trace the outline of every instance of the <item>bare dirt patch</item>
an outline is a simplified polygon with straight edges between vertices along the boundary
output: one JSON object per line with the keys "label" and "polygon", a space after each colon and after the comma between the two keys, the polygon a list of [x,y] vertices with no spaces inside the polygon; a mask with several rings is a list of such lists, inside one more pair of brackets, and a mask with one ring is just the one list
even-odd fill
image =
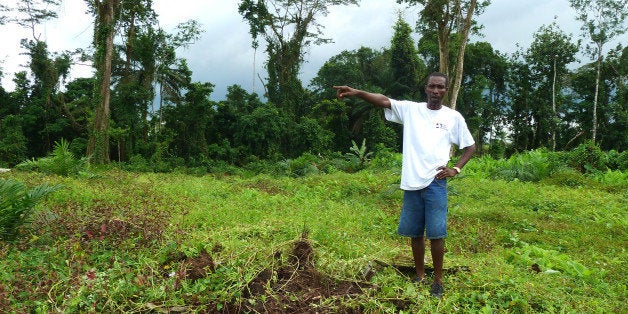
{"label": "bare dirt patch", "polygon": [[247,286],[243,293],[244,297],[255,301],[243,304],[241,310],[245,312],[272,313],[362,313],[363,309],[359,306],[351,307],[347,306],[345,301],[363,295],[367,289],[373,288],[371,284],[358,282],[334,279],[321,273],[315,268],[313,261],[314,250],[307,238],[303,237],[295,242],[286,263],[280,264],[273,268],[268,268],[259,273]]}
{"label": "bare dirt patch", "polygon": [[[257,276],[245,285],[242,291],[242,299],[236,302],[215,304],[205,304],[204,313],[353,313],[361,313],[365,310],[359,305],[352,305],[360,302],[346,302],[359,297],[375,287],[368,283],[336,279],[321,273],[316,268],[313,260],[315,251],[307,237],[303,237],[293,242],[289,253],[276,252],[273,257],[274,261],[273,265],[259,272]],[[177,280],[196,280],[207,276],[216,269],[216,265],[208,252],[202,252],[199,256],[192,258],[181,255],[168,262],[178,262]],[[282,259],[283,254],[289,255]],[[204,304],[195,304],[199,306]]]}

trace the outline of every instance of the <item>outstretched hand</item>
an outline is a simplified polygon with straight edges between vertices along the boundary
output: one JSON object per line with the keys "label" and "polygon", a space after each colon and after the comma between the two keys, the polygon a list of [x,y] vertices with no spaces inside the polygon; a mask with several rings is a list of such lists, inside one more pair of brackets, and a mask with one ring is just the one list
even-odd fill
{"label": "outstretched hand", "polygon": [[337,96],[340,100],[341,99],[348,96],[353,96],[356,94],[357,90],[348,86],[333,86],[333,88],[337,90]]}
{"label": "outstretched hand", "polygon": [[391,108],[391,103],[389,98],[381,94],[372,93],[357,89],[347,86],[333,86],[333,88],[337,90],[337,96],[340,100],[345,97],[354,96],[379,107],[387,108]]}

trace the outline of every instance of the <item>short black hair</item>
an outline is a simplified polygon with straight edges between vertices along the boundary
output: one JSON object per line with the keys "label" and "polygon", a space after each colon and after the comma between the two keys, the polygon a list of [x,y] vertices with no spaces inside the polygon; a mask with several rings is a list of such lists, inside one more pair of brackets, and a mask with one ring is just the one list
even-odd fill
{"label": "short black hair", "polygon": [[440,72],[435,71],[428,75],[427,80],[428,82],[431,77],[443,77],[445,80],[445,85],[448,86],[449,84],[449,80],[448,76]]}

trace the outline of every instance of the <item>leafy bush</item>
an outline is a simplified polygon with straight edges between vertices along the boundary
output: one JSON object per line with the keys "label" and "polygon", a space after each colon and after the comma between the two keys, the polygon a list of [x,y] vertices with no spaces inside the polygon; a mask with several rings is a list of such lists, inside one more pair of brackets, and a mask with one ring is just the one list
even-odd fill
{"label": "leafy bush", "polygon": [[86,151],[87,151],[88,141],[86,138],[74,138],[71,142],[69,146],[69,150],[71,151],[74,156],[84,156]]}
{"label": "leafy bush", "polygon": [[345,155],[347,159],[353,166],[353,171],[358,171],[365,168],[370,161],[373,154],[372,152],[367,152],[366,139],[363,139],[361,146],[358,146],[355,141],[352,140],[352,145],[350,148],[350,152]]}
{"label": "leafy bush", "polygon": [[124,169],[129,171],[140,172],[151,172],[153,169],[149,166],[148,162],[143,156],[139,155],[134,155],[130,157],[128,162],[124,163]]}
{"label": "leafy bush", "polygon": [[606,171],[606,166],[605,161],[606,157],[604,152],[600,148],[600,147],[589,141],[578,146],[567,154],[567,161],[569,166],[583,173],[589,172],[595,170]]}
{"label": "leafy bush", "polygon": [[43,197],[52,192],[60,188],[60,186],[50,186],[46,184],[40,185],[28,190],[21,182],[11,179],[0,179],[0,240],[9,241],[15,240],[19,233],[19,228],[29,222],[30,214],[37,202]]}
{"label": "leafy bush", "polygon": [[548,155],[545,151],[537,150],[535,151],[531,151],[521,154],[514,155],[497,166],[492,172],[491,177],[502,179],[509,181],[515,180],[531,182],[537,182],[546,177],[550,174],[552,170],[548,161]]}
{"label": "leafy bush", "polygon": [[605,172],[598,172],[593,175],[594,180],[602,184],[612,191],[624,191],[628,190],[628,172],[616,171],[609,170]]}
{"label": "leafy bush", "polygon": [[495,159],[488,155],[483,155],[471,158],[464,168],[464,173],[467,175],[477,176],[482,177],[486,177],[490,174],[494,172],[499,165],[504,163],[503,159],[501,162]]}
{"label": "leafy bush", "polygon": [[128,162],[124,163],[123,169],[130,171],[137,172],[146,172],[165,173],[169,173],[174,171],[178,169],[185,169],[185,162],[183,158],[177,157],[168,157],[170,158],[163,157],[159,154],[155,154],[148,160],[140,155],[134,155],[130,158]]}
{"label": "leafy bush", "polygon": [[569,255],[560,253],[554,250],[549,250],[533,245],[524,242],[520,242],[518,247],[512,248],[507,256],[507,260],[527,266],[535,264],[538,265],[539,269],[546,272],[559,271],[580,278],[585,278],[591,276],[591,270],[582,264],[572,259]]}
{"label": "leafy bush", "polygon": [[53,151],[49,156],[37,159],[24,161],[16,166],[16,169],[37,171],[51,174],[55,174],[65,176],[75,175],[87,172],[89,168],[88,158],[84,157],[79,159],[76,158],[69,149],[69,143],[64,139],[59,140],[61,141],[56,142]]}
{"label": "leafy bush", "polygon": [[607,152],[605,158],[605,163],[610,170],[614,170],[627,171],[628,169],[628,151],[618,152],[614,150],[610,150],[612,151]]}
{"label": "leafy bush", "polygon": [[[215,173],[217,172],[222,173],[234,174],[247,175],[253,175],[266,174],[274,176],[282,176],[286,175],[287,168],[285,162],[277,162],[265,160],[256,160],[246,164],[241,168],[224,162],[222,168],[216,168],[212,167],[210,172]],[[220,161],[216,161],[213,163],[221,163]],[[244,169],[246,173],[242,171]]]}
{"label": "leafy bush", "polygon": [[215,160],[225,161],[229,163],[234,164],[242,159],[243,152],[246,152],[246,147],[242,146],[238,147],[232,147],[230,143],[227,139],[223,139],[220,143],[213,143],[208,145],[208,157]]}
{"label": "leafy bush", "polygon": [[11,114],[0,120],[0,165],[13,166],[26,158],[27,154],[26,139],[23,134],[19,118]]}
{"label": "leafy bush", "polygon": [[500,159],[504,157],[506,152],[506,145],[503,140],[497,139],[492,139],[490,143],[487,150],[488,154],[492,157],[496,159]]}
{"label": "leafy bush", "polygon": [[384,146],[380,144],[376,147],[374,157],[370,162],[369,167],[375,169],[388,169],[400,171],[402,164],[402,154],[394,152],[393,150]]}
{"label": "leafy bush", "polygon": [[286,174],[293,177],[303,177],[309,175],[321,173],[317,165],[319,158],[309,153],[306,153],[301,156],[295,159],[291,160],[287,160],[280,163]]}

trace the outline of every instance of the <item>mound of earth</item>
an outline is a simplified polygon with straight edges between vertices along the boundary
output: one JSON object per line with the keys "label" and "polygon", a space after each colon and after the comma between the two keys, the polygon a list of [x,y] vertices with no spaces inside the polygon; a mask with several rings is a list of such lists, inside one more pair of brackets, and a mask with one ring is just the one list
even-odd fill
{"label": "mound of earth", "polygon": [[[242,301],[235,303],[206,304],[203,313],[354,313],[365,312],[358,302],[347,302],[364,294],[367,289],[374,288],[371,284],[361,282],[336,279],[321,273],[316,269],[313,261],[314,250],[305,233],[301,238],[293,242],[291,249],[286,258],[282,258],[283,252],[275,252],[273,266],[260,271],[256,277],[245,285],[242,292]],[[215,270],[216,266],[210,254],[204,251],[198,257],[188,257],[179,252],[167,257],[167,261],[162,265],[164,276],[176,276],[175,289],[180,289],[181,280],[195,280],[205,277]],[[168,313],[186,313],[191,309],[187,307],[174,307],[166,309]],[[149,309],[153,311],[157,309],[156,305],[150,304]],[[192,299],[190,303],[196,306],[202,305]]]}
{"label": "mound of earth", "polygon": [[[244,286],[238,301],[231,303],[201,304],[196,297],[188,301],[195,306],[205,305],[204,313],[361,313],[365,312],[360,300],[365,293],[378,287],[367,282],[382,267],[392,267],[409,277],[414,276],[414,269],[407,259],[395,259],[390,263],[375,260],[366,267],[361,274],[364,281],[355,281],[343,280],[326,275],[318,271],[313,260],[315,253],[306,233],[299,239],[294,241],[288,253],[276,252],[273,257],[274,261],[271,266],[261,271]],[[180,287],[181,280],[196,280],[207,276],[217,268],[209,252],[202,252],[198,257],[188,257],[182,253],[172,254],[164,265],[173,272],[168,274],[164,271],[165,276],[176,275],[175,290]],[[412,301],[403,299],[390,300],[400,310],[406,310]],[[469,272],[468,266],[462,266],[443,270],[445,274],[452,275],[460,271]],[[186,313],[191,309],[186,307],[168,308],[168,313]],[[284,259],[283,254],[289,254]],[[216,248],[212,252],[220,250]]]}
{"label": "mound of earth", "polygon": [[241,310],[245,312],[274,313],[359,313],[363,312],[359,305],[350,309],[345,301],[363,294],[365,289],[372,288],[370,284],[335,279],[320,273],[314,266],[312,259],[314,252],[310,242],[305,238],[295,241],[292,252],[285,263],[263,270],[248,284],[243,294],[245,298],[253,301],[243,305]]}

